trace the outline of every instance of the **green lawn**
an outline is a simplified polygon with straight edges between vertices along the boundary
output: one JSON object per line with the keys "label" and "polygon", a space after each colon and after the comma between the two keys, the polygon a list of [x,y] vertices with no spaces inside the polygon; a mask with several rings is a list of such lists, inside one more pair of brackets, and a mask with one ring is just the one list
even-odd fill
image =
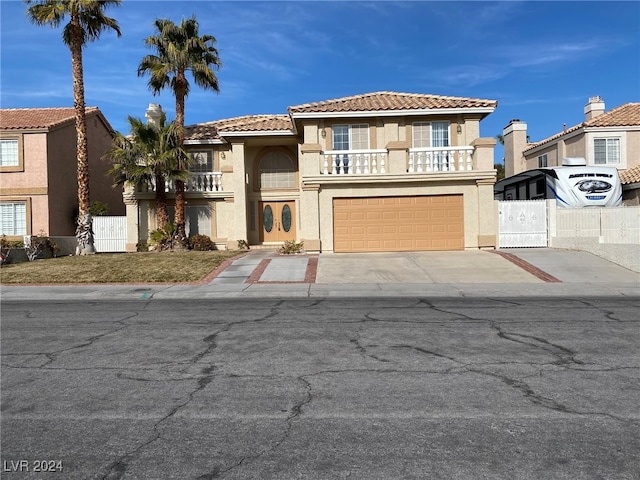
{"label": "green lawn", "polygon": [[227,259],[241,255],[243,251],[221,251],[152,252],[103,254],[83,256],[70,256],[48,259],[41,259],[31,262],[3,265],[0,269],[0,284],[31,284],[50,283],[54,284],[75,283],[121,283],[164,282],[168,283],[179,282],[194,282],[202,279],[214,270]]}

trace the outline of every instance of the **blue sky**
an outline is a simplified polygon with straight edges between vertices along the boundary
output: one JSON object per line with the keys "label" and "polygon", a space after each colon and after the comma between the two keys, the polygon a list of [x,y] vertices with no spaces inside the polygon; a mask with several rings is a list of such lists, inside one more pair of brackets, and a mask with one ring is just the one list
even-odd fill
{"label": "blue sky", "polygon": [[[493,99],[498,101],[498,109],[481,123],[481,136],[494,137],[515,117],[528,123],[531,141],[543,139],[584,120],[583,108],[590,96],[601,95],[608,110],[623,103],[640,101],[640,2],[552,1],[515,2],[341,1],[252,2],[242,1],[123,1],[121,6],[107,11],[121,26],[122,38],[107,31],[97,43],[89,44],[84,53],[86,105],[99,107],[114,128],[127,133],[127,114],[143,118],[148,103],[160,103],[173,119],[175,99],[167,92],[155,97],[147,88],[147,79],[136,77],[139,60],[151,51],[144,46],[144,39],[153,33],[154,18],[168,18],[178,23],[182,18],[197,15],[201,34],[215,35],[223,66],[219,73],[220,95],[193,86],[186,105],[186,124],[191,124],[242,115],[286,113],[288,106],[382,90]],[[0,102],[1,108],[73,106],[69,50],[61,41],[61,30],[29,24],[23,2],[2,0],[0,4]],[[501,161],[502,149],[496,148],[496,161]]]}

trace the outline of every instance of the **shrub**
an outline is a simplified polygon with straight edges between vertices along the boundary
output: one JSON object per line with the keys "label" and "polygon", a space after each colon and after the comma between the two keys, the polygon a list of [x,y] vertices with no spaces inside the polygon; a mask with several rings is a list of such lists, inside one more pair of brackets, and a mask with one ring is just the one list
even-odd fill
{"label": "shrub", "polygon": [[155,246],[156,251],[160,251],[168,249],[172,250],[176,241],[176,235],[177,231],[176,226],[172,223],[167,223],[163,229],[159,229],[153,230],[149,233],[149,243]]}
{"label": "shrub", "polygon": [[303,252],[304,242],[297,242],[294,240],[286,240],[280,250],[278,251],[282,254],[297,254]]}
{"label": "shrub", "polygon": [[247,250],[249,249],[249,245],[247,241],[248,240],[237,240],[238,248],[238,249],[243,250]]}
{"label": "shrub", "polygon": [[193,250],[200,251],[206,251],[215,250],[215,244],[209,236],[201,234],[197,234],[190,237],[189,241],[191,246]]}
{"label": "shrub", "polygon": [[4,264],[8,262],[9,253],[14,249],[23,248],[23,243],[19,241],[11,241],[6,238],[6,235],[2,235],[0,238],[0,264]]}

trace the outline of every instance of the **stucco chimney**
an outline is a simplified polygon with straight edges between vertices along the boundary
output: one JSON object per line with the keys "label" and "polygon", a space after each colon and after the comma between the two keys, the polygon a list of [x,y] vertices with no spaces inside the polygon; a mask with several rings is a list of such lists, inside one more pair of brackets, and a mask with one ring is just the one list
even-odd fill
{"label": "stucco chimney", "polygon": [[588,103],[585,105],[584,110],[586,121],[588,121],[604,113],[605,109],[605,104],[600,96],[593,96],[595,97],[590,97]]}
{"label": "stucco chimney", "polygon": [[522,154],[527,145],[527,124],[518,119],[514,119],[503,129],[504,151],[505,177],[509,177],[519,173],[525,170],[525,165],[524,158]]}
{"label": "stucco chimney", "polygon": [[150,103],[148,108],[145,114],[145,116],[149,124],[158,125],[163,112],[160,104],[156,104]]}

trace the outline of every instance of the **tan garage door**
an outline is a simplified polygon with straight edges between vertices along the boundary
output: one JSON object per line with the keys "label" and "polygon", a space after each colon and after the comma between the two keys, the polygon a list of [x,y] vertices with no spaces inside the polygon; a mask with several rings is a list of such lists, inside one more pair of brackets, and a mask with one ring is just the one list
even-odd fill
{"label": "tan garage door", "polygon": [[340,252],[444,250],[460,250],[464,248],[463,207],[463,195],[440,195],[434,196],[355,198],[334,198],[334,252]]}

